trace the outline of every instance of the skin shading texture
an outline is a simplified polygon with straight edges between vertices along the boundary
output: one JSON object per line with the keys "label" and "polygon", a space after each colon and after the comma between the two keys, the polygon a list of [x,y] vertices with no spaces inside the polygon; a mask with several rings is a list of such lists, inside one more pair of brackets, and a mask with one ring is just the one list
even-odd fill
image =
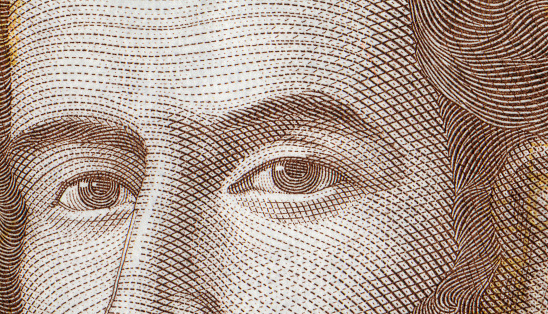
{"label": "skin shading texture", "polygon": [[14,1],[5,7],[11,93],[5,106],[7,143],[3,154],[12,193],[16,188],[20,196],[9,213],[17,228],[3,224],[4,231],[13,235],[11,259],[2,259],[2,267],[12,270],[9,290],[2,290],[3,306],[15,313],[409,313],[432,292],[455,260],[451,215],[453,185],[434,91],[416,69],[408,6],[402,1],[279,1],[275,4],[258,1]]}

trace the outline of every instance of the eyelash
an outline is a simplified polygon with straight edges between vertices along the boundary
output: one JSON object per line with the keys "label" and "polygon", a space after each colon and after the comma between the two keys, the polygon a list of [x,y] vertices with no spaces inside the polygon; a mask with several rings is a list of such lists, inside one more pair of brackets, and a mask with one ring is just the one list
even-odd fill
{"label": "eyelash", "polygon": [[305,158],[299,157],[285,157],[276,159],[266,162],[243,175],[234,183],[229,186],[227,190],[228,194],[239,194],[251,191],[260,191],[269,193],[288,194],[313,194],[345,181],[345,177],[338,171],[331,168],[319,162]]}
{"label": "eyelash", "polygon": [[57,194],[52,205],[56,206],[60,205],[65,206],[68,204],[63,204],[61,200],[65,194],[71,188],[79,189],[79,187],[74,185],[78,184],[82,181],[87,181],[90,185],[94,181],[108,183],[112,185],[113,183],[115,189],[118,190],[117,193],[121,193],[136,196],[137,194],[133,189],[129,188],[129,185],[125,184],[123,180],[114,175],[109,173],[97,172],[88,172],[77,175],[77,176],[65,181],[58,190]]}

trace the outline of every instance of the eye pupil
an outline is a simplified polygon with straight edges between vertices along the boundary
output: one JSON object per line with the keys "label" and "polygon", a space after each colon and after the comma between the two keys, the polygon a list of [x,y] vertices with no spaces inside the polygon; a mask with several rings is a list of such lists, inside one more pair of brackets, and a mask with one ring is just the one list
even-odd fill
{"label": "eye pupil", "polygon": [[277,167],[276,170],[281,169],[279,170],[285,171],[285,176],[286,174],[289,179],[302,179],[306,177],[310,170],[309,165],[307,162],[296,160],[292,161],[285,161],[283,167]]}
{"label": "eye pupil", "polygon": [[90,178],[88,179],[84,179],[79,182],[78,191],[79,196],[82,203],[91,208],[96,209],[107,208],[113,206],[118,201],[120,192],[120,185],[112,180],[105,178]]}

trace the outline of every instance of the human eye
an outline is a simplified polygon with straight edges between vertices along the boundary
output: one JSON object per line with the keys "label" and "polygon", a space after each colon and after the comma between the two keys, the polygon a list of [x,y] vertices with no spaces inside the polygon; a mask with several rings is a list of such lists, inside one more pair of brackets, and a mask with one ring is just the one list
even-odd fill
{"label": "human eye", "polygon": [[278,222],[289,223],[303,223],[314,222],[327,217],[339,214],[356,201],[364,193],[360,193],[361,185],[353,178],[355,172],[350,165],[345,164],[342,157],[332,152],[317,147],[311,148],[304,148],[297,145],[284,146],[282,145],[263,150],[256,156],[251,156],[242,162],[243,167],[227,180],[224,200],[232,204],[230,208],[243,210]]}
{"label": "human eye", "polygon": [[346,179],[341,173],[319,162],[305,158],[293,157],[287,158],[280,158],[266,162],[248,172],[235,182],[228,187],[227,191],[231,194],[239,194],[254,191],[279,195],[288,194],[293,195],[318,193],[337,185]]}
{"label": "human eye", "polygon": [[136,196],[118,179],[107,174],[90,173],[79,176],[66,182],[62,186],[60,195],[56,201],[58,205],[69,211],[76,212],[94,211],[105,210],[109,210],[125,204],[136,202]]}

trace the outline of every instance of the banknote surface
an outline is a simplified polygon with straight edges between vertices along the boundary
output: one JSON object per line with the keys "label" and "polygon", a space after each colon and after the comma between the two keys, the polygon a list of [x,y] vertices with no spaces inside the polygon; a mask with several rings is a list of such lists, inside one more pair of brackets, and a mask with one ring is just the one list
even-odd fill
{"label": "banknote surface", "polygon": [[280,0],[273,2],[253,0],[218,1],[214,0],[0,0],[0,313],[196,313],[548,313],[546,249],[547,200],[546,81],[546,36],[548,4],[542,1],[430,0]]}

